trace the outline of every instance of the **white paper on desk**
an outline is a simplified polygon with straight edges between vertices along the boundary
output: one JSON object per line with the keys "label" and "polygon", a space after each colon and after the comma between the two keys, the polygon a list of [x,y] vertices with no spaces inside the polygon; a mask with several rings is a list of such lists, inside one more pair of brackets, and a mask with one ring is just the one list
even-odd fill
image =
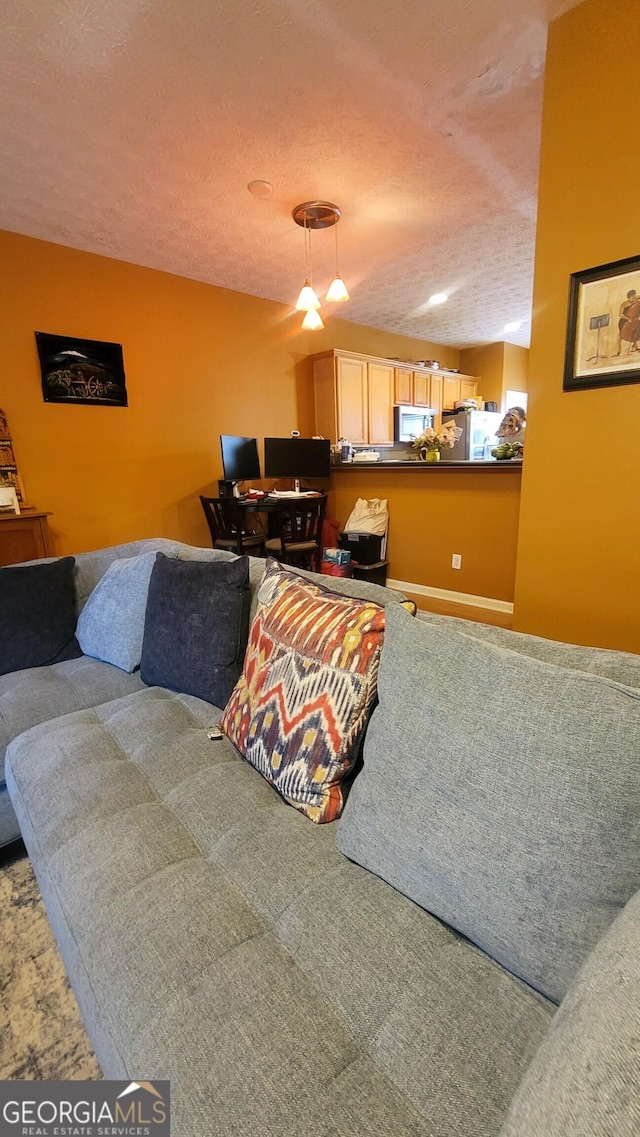
{"label": "white paper on desk", "polygon": [[269,493],[269,497],[282,498],[295,498],[316,497],[321,496],[317,491],[302,491],[298,492],[294,491],[273,491]]}

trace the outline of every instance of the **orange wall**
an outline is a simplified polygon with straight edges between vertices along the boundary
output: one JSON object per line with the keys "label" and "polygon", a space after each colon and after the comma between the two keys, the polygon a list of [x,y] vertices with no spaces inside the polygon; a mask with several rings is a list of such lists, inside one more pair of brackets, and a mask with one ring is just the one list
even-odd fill
{"label": "orange wall", "polygon": [[502,341],[498,342],[461,350],[460,355],[460,367],[464,372],[482,377],[479,392],[485,401],[492,400],[496,402],[499,410],[507,410],[506,389],[528,391],[528,369],[529,353],[528,349]]}
{"label": "orange wall", "polygon": [[[396,580],[506,601],[513,601],[520,492],[520,468],[506,463],[507,468],[498,470],[408,470],[364,468],[350,471],[336,471],[332,474],[329,513],[344,525],[358,497],[388,499],[390,518],[387,556],[389,560],[388,576]],[[462,554],[461,570],[451,569],[452,553]]]}
{"label": "orange wall", "polygon": [[[214,491],[221,473],[218,434],[285,435],[292,429],[313,433],[313,404],[309,354],[330,346],[411,358],[439,358],[450,366],[458,365],[458,352],[408,337],[392,335],[333,318],[321,334],[300,332],[300,315],[283,305],[11,233],[0,233],[0,313],[3,348],[0,406],[6,411],[29,501],[51,512],[55,553],[79,551],[150,535],[164,535],[201,545],[209,540],[197,495]],[[74,406],[43,403],[34,331],[123,343],[129,408]]]}
{"label": "orange wall", "polygon": [[640,253],[640,231],[635,213],[639,161],[629,113],[637,83],[637,54],[631,47],[639,30],[638,13],[620,0],[584,0],[550,27],[546,74],[535,273],[533,334],[530,358],[527,440],[520,521],[514,619],[516,628],[561,639],[640,652],[640,384],[562,393],[569,274]]}
{"label": "orange wall", "polygon": [[504,342],[498,342],[461,350],[460,355],[460,366],[464,373],[480,377],[481,381],[478,392],[485,401],[494,400],[501,408],[504,367]]}
{"label": "orange wall", "polygon": [[504,342],[504,364],[503,389],[505,393],[509,389],[519,391],[528,392],[529,350],[516,345]]}

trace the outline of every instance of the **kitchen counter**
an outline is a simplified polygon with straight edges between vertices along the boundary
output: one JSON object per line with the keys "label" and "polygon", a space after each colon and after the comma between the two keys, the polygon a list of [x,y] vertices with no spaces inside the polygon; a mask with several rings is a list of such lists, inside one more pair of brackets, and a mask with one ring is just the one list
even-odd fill
{"label": "kitchen counter", "polygon": [[[513,603],[520,494],[523,461],[509,460],[423,462],[389,459],[377,462],[356,462],[332,465],[327,512],[343,528],[358,498],[388,500],[390,520],[387,553],[389,579],[404,592],[426,590],[426,595],[440,595],[453,600],[460,593],[469,604],[469,596],[499,601],[503,611]],[[462,556],[461,570],[452,568],[452,555]]]}
{"label": "kitchen counter", "polygon": [[434,471],[449,470],[478,471],[514,469],[521,470],[524,462],[520,459],[500,460],[492,459],[477,461],[449,461],[442,459],[438,462],[426,462],[419,460],[382,460],[374,462],[356,461],[332,465],[331,473],[339,472],[341,473],[356,469],[360,471],[367,469],[384,469],[384,471],[399,469],[412,472],[425,470],[430,472]]}

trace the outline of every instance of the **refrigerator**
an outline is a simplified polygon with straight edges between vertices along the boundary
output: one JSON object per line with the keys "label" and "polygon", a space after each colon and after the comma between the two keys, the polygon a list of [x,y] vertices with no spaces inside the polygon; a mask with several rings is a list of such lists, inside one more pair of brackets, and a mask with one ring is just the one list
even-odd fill
{"label": "refrigerator", "polygon": [[454,421],[456,425],[462,429],[462,435],[451,449],[442,452],[441,459],[445,461],[479,461],[486,458],[491,459],[490,450],[497,445],[496,432],[503,418],[501,412],[469,411],[462,410],[451,415],[443,416],[443,422]]}

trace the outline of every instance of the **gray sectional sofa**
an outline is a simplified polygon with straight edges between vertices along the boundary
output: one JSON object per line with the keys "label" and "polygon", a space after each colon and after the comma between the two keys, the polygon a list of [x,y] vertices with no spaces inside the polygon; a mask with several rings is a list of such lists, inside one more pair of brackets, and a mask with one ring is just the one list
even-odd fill
{"label": "gray sectional sofa", "polygon": [[[630,1137],[640,1130],[640,793],[640,657],[558,644],[442,617],[409,617],[393,592],[324,577],[323,585],[387,604],[387,630],[379,678],[379,699],[365,738],[364,761],[339,822],[317,826],[289,806],[227,740],[211,741],[206,732],[220,712],[199,698],[144,685],[139,676],[84,657],[0,677],[0,701],[10,802],[0,795],[0,831],[5,841],[22,832],[92,1044],[106,1078],[170,1079],[175,1137],[490,1137]],[[196,560],[231,557],[157,539],[76,557],[78,609],[112,560],[153,549]],[[251,561],[253,605],[265,562]]]}

